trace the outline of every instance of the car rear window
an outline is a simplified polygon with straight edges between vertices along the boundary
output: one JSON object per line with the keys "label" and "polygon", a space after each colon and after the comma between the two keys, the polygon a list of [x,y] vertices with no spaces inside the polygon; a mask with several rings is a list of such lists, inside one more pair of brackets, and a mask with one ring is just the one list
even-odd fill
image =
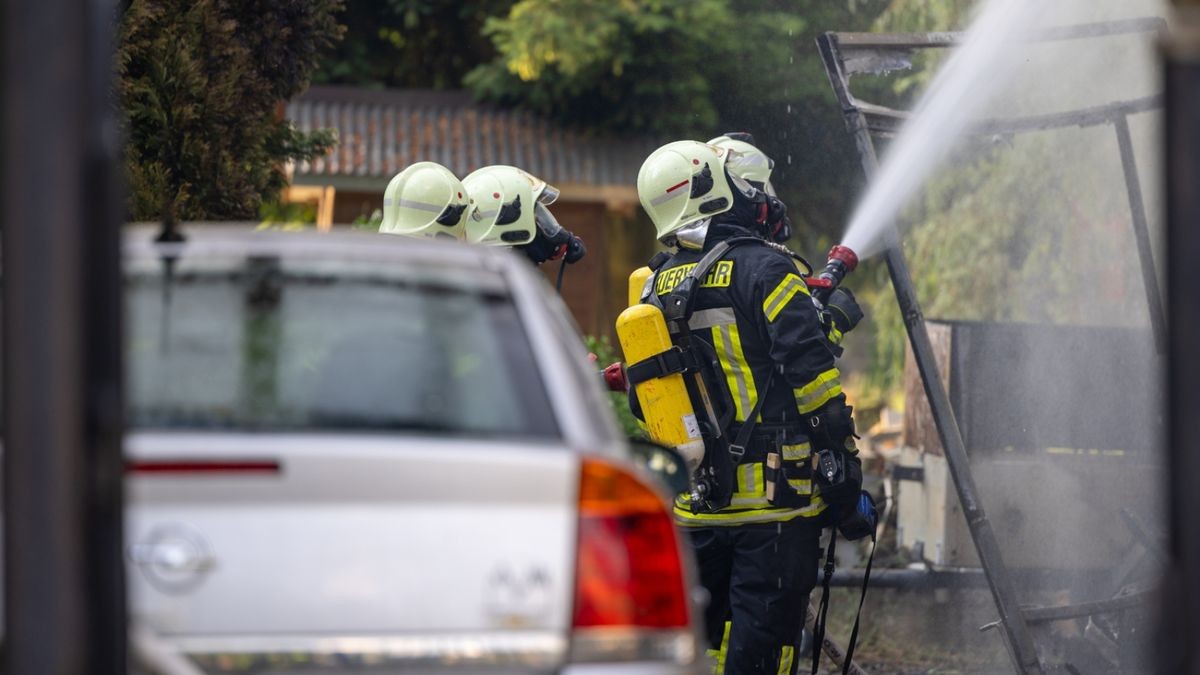
{"label": "car rear window", "polygon": [[497,274],[430,263],[295,261],[265,255],[220,259],[157,259],[130,263],[127,273],[128,357],[131,426],[147,429],[402,431],[469,436],[555,437],[559,434],[529,343],[509,295]]}

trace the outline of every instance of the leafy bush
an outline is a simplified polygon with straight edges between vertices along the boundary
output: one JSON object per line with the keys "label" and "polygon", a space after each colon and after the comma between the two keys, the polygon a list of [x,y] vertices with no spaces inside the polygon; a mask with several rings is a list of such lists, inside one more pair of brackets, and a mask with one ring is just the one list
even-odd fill
{"label": "leafy bush", "polygon": [[320,53],[341,38],[342,30],[334,16],[342,7],[342,0],[201,0],[185,3],[156,0],[134,0],[121,16],[117,54],[118,92],[127,139],[125,164],[133,219],[161,220],[170,225],[181,220],[249,220],[286,185],[285,162],[319,157],[337,142],[331,130],[303,133],[281,115],[283,103],[305,89]]}
{"label": "leafy bush", "polygon": [[[630,410],[627,394],[618,392],[609,392],[609,398],[616,416],[623,430],[627,436],[637,438],[647,438],[645,432],[640,423]],[[622,358],[606,336],[585,336],[585,343],[588,349],[597,356],[597,365],[602,368]]]}

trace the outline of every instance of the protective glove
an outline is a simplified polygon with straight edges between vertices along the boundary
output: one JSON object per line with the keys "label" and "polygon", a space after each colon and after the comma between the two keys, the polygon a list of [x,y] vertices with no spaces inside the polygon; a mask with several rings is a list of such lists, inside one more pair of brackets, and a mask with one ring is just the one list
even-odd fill
{"label": "protective glove", "polygon": [[825,305],[833,324],[843,334],[852,330],[865,315],[853,295],[849,290],[839,287],[833,291]]}
{"label": "protective glove", "polygon": [[583,258],[586,254],[586,247],[582,239],[570,232],[570,240],[567,242],[564,261],[569,264],[574,264]]}
{"label": "protective glove", "polygon": [[565,258],[566,263],[574,263],[581,259],[586,253],[586,248],[581,238],[560,227],[553,236],[548,236],[539,229],[531,242],[520,247],[533,262],[540,265],[545,262]]}
{"label": "protective glove", "polygon": [[624,393],[628,393],[630,389],[624,367],[623,362],[614,362],[601,371],[604,382],[609,391]]}
{"label": "protective glove", "polygon": [[854,510],[846,513],[837,524],[838,530],[846,539],[852,541],[868,537],[874,538],[875,533],[878,523],[878,511],[872,496],[864,489],[860,494]]}

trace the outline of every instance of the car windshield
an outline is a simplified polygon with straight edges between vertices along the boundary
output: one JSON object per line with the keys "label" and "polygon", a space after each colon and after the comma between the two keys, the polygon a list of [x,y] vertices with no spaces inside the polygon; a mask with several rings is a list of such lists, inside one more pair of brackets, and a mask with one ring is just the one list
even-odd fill
{"label": "car windshield", "polygon": [[498,274],[426,263],[337,263],[246,255],[224,259],[161,258],[131,262],[127,267],[128,359],[132,427],[147,429],[409,431],[472,436],[557,437],[557,428],[524,328]]}

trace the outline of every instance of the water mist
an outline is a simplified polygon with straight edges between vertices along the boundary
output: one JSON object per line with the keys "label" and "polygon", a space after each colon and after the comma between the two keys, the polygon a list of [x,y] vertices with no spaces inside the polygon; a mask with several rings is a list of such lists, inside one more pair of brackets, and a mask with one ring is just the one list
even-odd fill
{"label": "water mist", "polygon": [[1041,0],[993,0],[984,6],[968,31],[961,47],[956,50],[928,88],[883,160],[879,171],[864,198],[856,210],[842,243],[864,258],[878,252],[882,235],[898,213],[953,147],[974,116],[1007,81],[1012,72],[1011,62],[1001,56],[1020,37],[1030,31],[1045,3]]}

